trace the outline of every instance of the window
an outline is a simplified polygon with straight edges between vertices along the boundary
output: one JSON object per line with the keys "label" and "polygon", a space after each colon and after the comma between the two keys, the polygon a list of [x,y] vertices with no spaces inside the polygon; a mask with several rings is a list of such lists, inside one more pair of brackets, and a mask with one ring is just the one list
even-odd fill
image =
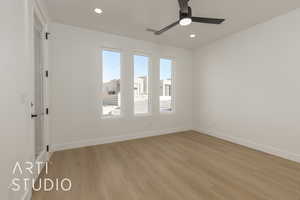
{"label": "window", "polygon": [[102,52],[102,108],[102,115],[105,116],[119,116],[121,113],[121,80],[120,82],[121,76],[121,53],[112,51],[104,50]]}
{"label": "window", "polygon": [[133,56],[134,70],[134,113],[137,114],[145,114],[149,113],[149,62],[149,57],[143,56],[135,55]]}
{"label": "window", "polygon": [[172,73],[173,75],[172,68],[172,60],[168,59],[160,59],[160,104],[160,111],[163,112],[169,112],[173,111],[173,80]]}

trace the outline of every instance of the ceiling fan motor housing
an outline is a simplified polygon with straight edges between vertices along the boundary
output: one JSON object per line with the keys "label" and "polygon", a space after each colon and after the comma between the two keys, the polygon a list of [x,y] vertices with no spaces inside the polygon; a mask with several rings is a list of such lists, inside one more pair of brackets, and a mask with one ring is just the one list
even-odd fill
{"label": "ceiling fan motor housing", "polygon": [[188,7],[188,12],[186,13],[181,11],[179,12],[180,18],[180,20],[184,18],[191,18],[192,16],[192,12],[191,7]]}

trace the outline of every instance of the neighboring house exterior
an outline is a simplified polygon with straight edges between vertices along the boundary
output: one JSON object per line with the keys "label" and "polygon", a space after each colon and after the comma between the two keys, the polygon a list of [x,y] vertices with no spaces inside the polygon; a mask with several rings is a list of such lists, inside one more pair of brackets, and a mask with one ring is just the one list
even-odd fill
{"label": "neighboring house exterior", "polygon": [[160,80],[160,96],[172,96],[171,92],[172,90],[172,86],[171,79],[167,79],[163,80]]}
{"label": "neighboring house exterior", "polygon": [[115,79],[108,82],[104,83],[103,88],[103,104],[106,105],[120,106],[120,81],[119,79]]}
{"label": "neighboring house exterior", "polygon": [[148,80],[147,76],[140,76],[142,77],[138,77],[134,79],[134,94],[135,96],[139,96],[148,95]]}
{"label": "neighboring house exterior", "polygon": [[160,110],[163,111],[172,111],[172,83],[171,79],[166,79],[164,80],[160,80]]}
{"label": "neighboring house exterior", "polygon": [[[115,79],[108,82],[104,83],[103,88],[103,105],[106,106],[120,106],[120,81],[119,79]],[[134,79],[134,95],[137,101],[138,100],[144,100],[148,94],[148,80],[147,76],[142,76]],[[169,97],[170,98],[172,95],[171,93],[172,89],[172,84],[170,79],[165,79],[167,80],[160,80],[160,96],[163,97],[167,98],[166,101],[170,101]]]}

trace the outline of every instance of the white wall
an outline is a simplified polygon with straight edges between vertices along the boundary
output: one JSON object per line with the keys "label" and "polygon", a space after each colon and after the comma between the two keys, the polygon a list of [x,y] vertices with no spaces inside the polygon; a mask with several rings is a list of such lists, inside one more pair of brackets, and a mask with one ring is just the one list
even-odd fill
{"label": "white wall", "polygon": [[[92,31],[70,26],[59,24],[51,24],[50,29],[51,34],[50,45],[50,54],[51,70],[50,74],[51,82],[51,127],[52,131],[51,136],[51,140],[54,150],[100,143],[134,137],[190,129],[192,123],[191,112],[192,94],[191,90],[192,84],[192,59],[191,52],[186,50],[176,48],[161,46],[151,43],[99,32]],[[130,80],[133,80],[132,71],[132,65],[129,56],[132,50],[135,50],[150,54],[153,58],[153,66],[155,69],[153,73],[154,80],[156,84],[152,86],[159,88],[158,56],[170,56],[174,58],[176,62],[175,71],[175,78],[176,110],[175,114],[165,115],[158,114],[158,101],[159,89],[153,91],[153,96],[157,100],[153,102],[155,112],[151,116],[145,117],[134,117],[131,96],[133,99],[133,90],[129,86]],[[100,110],[100,73],[101,65],[100,58],[101,52],[100,47],[120,48],[123,52],[124,60],[123,105],[125,109],[125,116],[120,119],[101,119]]]}
{"label": "white wall", "polygon": [[[27,178],[32,179],[34,175],[25,170],[20,174],[13,174],[13,169],[16,163],[19,162],[23,170],[25,167],[24,162],[34,162],[34,122],[31,118],[31,108],[30,103],[34,101],[34,91],[33,38],[33,20],[34,10],[39,10],[39,7],[35,0],[27,0],[23,1],[15,0],[5,0],[1,2],[0,22],[1,26],[0,37],[0,42],[1,46],[0,51],[1,56],[0,63],[0,127],[1,137],[0,150],[1,154],[0,185],[0,199],[11,200],[29,199],[31,196],[31,188],[24,192],[24,183],[23,179]],[[21,189],[17,192],[11,190],[12,182],[13,178],[19,178]]]}
{"label": "white wall", "polygon": [[[33,99],[33,76],[32,53],[32,19],[33,5],[32,1],[5,0],[1,2],[0,22],[1,26],[0,35],[0,42],[1,46],[0,51],[1,56],[0,63],[0,125],[1,139],[0,150],[1,154],[0,187],[0,198],[7,200],[20,200],[25,193],[23,189],[18,192],[13,192],[9,189],[12,179],[16,177],[11,173],[16,162],[22,163],[26,161],[33,161],[34,155],[34,141],[32,129],[32,121],[30,118],[29,102]],[[30,177],[30,174],[23,174],[23,176],[17,176],[20,178]]]}
{"label": "white wall", "polygon": [[268,22],[256,26],[209,45],[198,50],[195,55],[194,86],[196,92],[194,104],[194,128],[200,131],[215,135],[262,150],[292,159],[300,161],[300,76],[300,8],[286,15],[275,18]]}

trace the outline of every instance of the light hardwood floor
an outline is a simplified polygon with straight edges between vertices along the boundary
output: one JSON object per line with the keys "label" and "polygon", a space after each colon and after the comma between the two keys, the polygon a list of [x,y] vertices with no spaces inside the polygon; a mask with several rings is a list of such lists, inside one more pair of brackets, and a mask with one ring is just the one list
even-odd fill
{"label": "light hardwood floor", "polygon": [[34,192],[32,200],[300,200],[300,164],[254,150],[209,136],[190,131],[185,132],[141,139],[57,152],[52,157],[48,175],[42,173],[41,178],[48,177],[54,179],[67,177],[72,180],[72,192]]}

